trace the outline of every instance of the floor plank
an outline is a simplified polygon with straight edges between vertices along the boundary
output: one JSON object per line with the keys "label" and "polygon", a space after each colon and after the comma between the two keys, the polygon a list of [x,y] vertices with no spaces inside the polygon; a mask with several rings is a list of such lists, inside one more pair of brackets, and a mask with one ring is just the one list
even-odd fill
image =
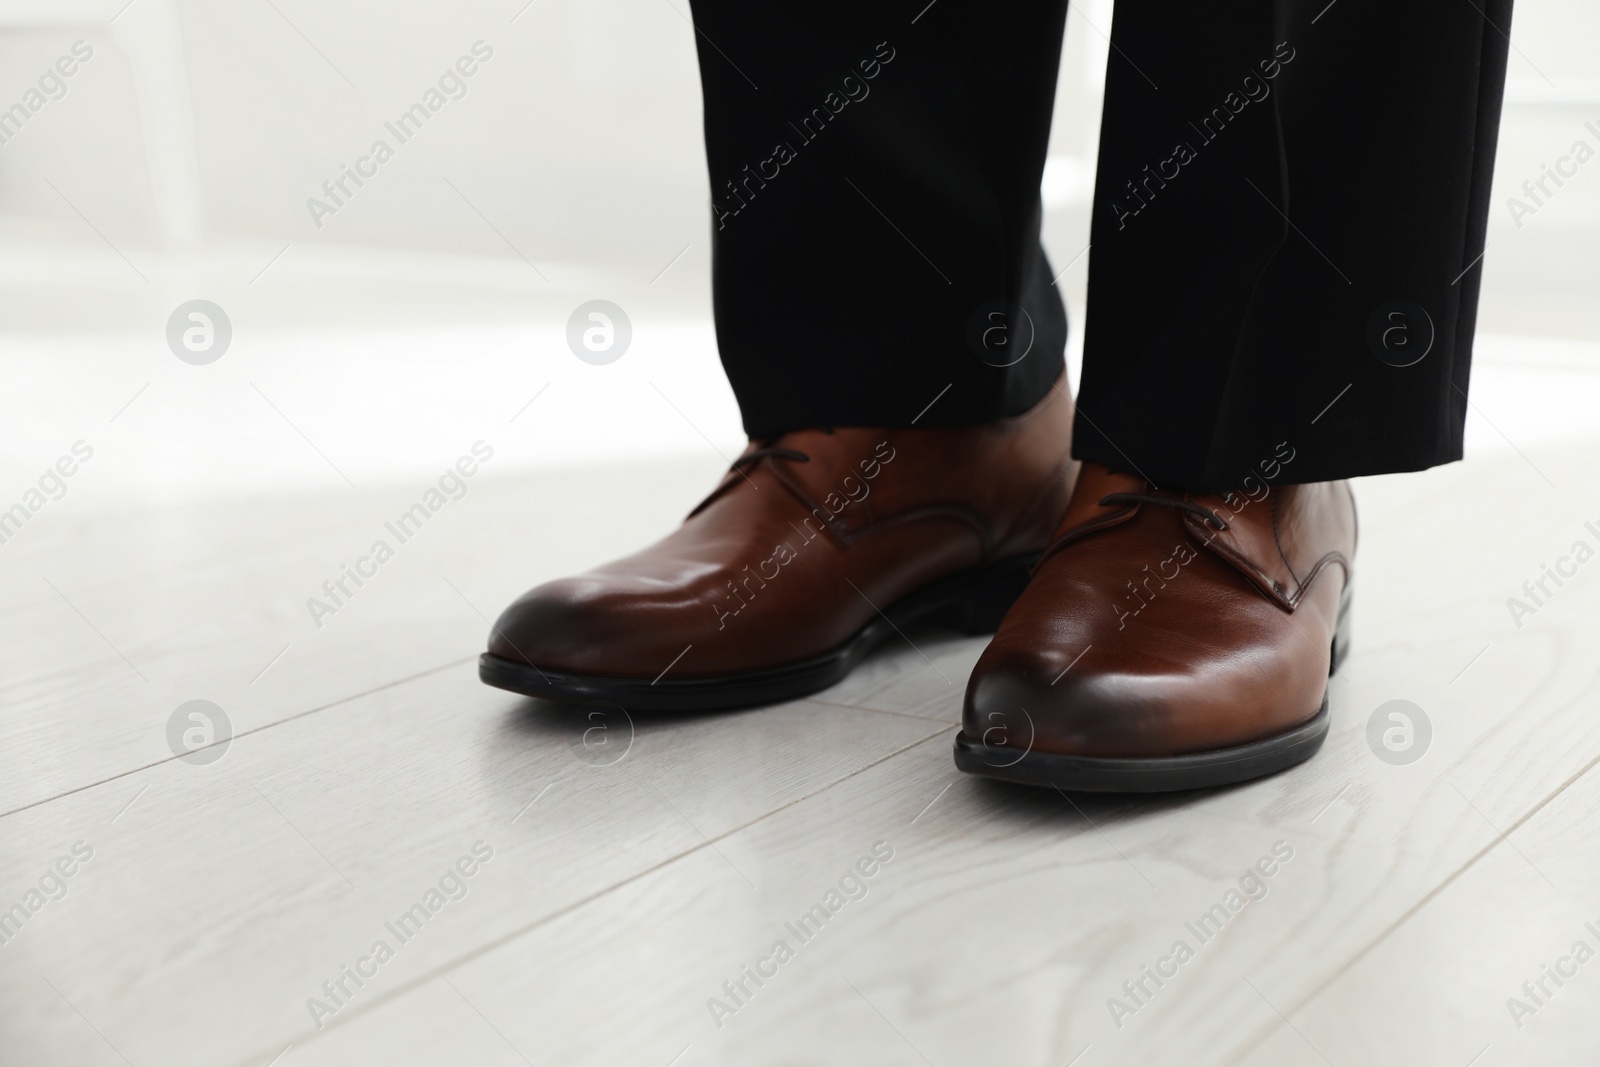
{"label": "floor plank", "polygon": [[78,839],[96,850],[63,899],[41,910],[0,953],[6,1032],[28,1047],[47,1050],[58,1035],[33,1015],[63,994],[136,1062],[219,1063],[308,1029],[307,1000],[342,962],[352,962],[479,840],[494,850],[462,897],[382,970],[385,986],[447,965],[688,852],[707,851],[728,881],[747,891],[765,872],[719,850],[717,838],[943,729],[911,717],[800,703],[737,716],[632,717],[611,723],[623,758],[596,744],[585,712],[538,704],[482,687],[466,666],[429,676],[238,740],[218,763],[201,767],[174,760],[0,820],[5,866],[0,899],[16,900]]}
{"label": "floor plank", "polygon": [[[1600,843],[1594,812],[1600,804],[1600,775],[1588,772],[1494,842],[1478,858],[1368,950],[1319,988],[1287,1021],[1301,1036],[1298,1058],[1284,1058],[1280,1023],[1241,1062],[1251,1064],[1313,1062],[1309,1049],[1336,1063],[1404,1062],[1426,1067],[1477,1064],[1566,1065],[1600,1061],[1600,1029],[1593,1024],[1593,1007],[1600,980],[1600,870],[1594,862]],[[1559,964],[1568,976],[1549,978],[1545,969]],[[1587,962],[1570,958],[1581,941]]]}
{"label": "floor plank", "polygon": [[315,626],[305,602],[379,536],[388,538],[383,526],[425,487],[397,486],[374,492],[193,505],[168,512],[134,512],[59,532],[28,530],[5,550],[17,553],[0,577],[6,610],[0,619],[0,812],[10,811],[171,757],[166,722],[179,703],[202,697],[224,708],[237,735],[480,653],[490,620],[523,588],[632,550],[638,538],[670,530],[695,495],[716,478],[714,461],[612,470],[604,493],[595,493],[592,471],[551,472],[478,486],[440,513],[334,616]]}
{"label": "floor plank", "polygon": [[[514,548],[531,505],[527,486],[496,489],[385,584],[351,604],[348,635],[312,651],[293,691],[320,677],[330,700],[313,708],[266,696],[239,704],[247,731],[210,767],[163,758],[160,708],[128,727],[115,684],[36,675],[15,691],[33,701],[7,760],[46,771],[10,784],[23,806],[0,819],[0,902],[18,900],[79,839],[97,853],[0,953],[4,1027],[20,1057],[70,1049],[68,1062],[265,1063],[291,1044],[294,1063],[380,1052],[390,1062],[440,1062],[469,1047],[491,1062],[773,1063],[869,1058],[889,1062],[1143,1063],[1184,1051],[1189,1063],[1297,1062],[1332,1040],[1342,989],[1421,918],[1503,860],[1503,833],[1532,834],[1552,797],[1578,796],[1600,751],[1600,675],[1590,652],[1600,581],[1582,572],[1518,629],[1504,601],[1582,531],[1600,445],[1364,482],[1356,652],[1331,683],[1335,723],[1323,753],[1300,769],[1244,787],[1168,798],[1075,797],[1004,787],[956,775],[948,754],[964,679],[983,641],[920,629],[817,699],[739,715],[635,716],[606,728],[633,740],[613,765],[578,744],[592,721],[478,686],[469,661],[481,636],[460,596],[494,604],[515,593],[528,569],[564,567],[611,544],[566,542],[534,561]],[[285,518],[279,555],[239,564],[230,553],[255,535],[218,517],[219,552],[203,567],[150,559],[125,580],[108,561],[83,564],[80,607],[179,647],[192,638],[182,610],[245,578],[263,587],[319,569],[328,548],[374,513],[362,505],[326,537]],[[771,983],[718,1028],[706,1004],[881,839],[896,856]],[[308,1002],[479,839],[497,850],[468,888],[329,1017],[314,1019]],[[1278,842],[1295,851],[1268,888],[1130,1017],[1113,1018],[1110,1001],[1155,960]],[[1380,762],[1367,743],[1367,717],[1391,699],[1414,700],[1435,724],[1427,755],[1406,767]],[[47,653],[75,617],[37,596],[6,622]],[[1346,1023],[1335,1047],[1386,1063],[1387,1023]],[[241,647],[285,620],[241,611],[214,641]],[[1439,970],[1439,1005],[1470,1001],[1472,963]],[[175,678],[203,669],[177,651],[139,661]],[[38,729],[40,707],[67,708],[64,739]],[[79,740],[100,750],[97,781],[69,758]],[[344,677],[340,658],[364,647],[377,654]],[[1566,852],[1588,883],[1594,850]],[[666,486],[653,513],[670,523]],[[144,603],[164,582],[168,607]],[[153,537],[128,523],[126,545]],[[121,664],[102,653],[91,676]]]}

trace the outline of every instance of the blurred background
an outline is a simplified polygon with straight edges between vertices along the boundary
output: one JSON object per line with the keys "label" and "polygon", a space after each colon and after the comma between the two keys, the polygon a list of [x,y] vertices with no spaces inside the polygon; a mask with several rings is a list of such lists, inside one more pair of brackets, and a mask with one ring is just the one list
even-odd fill
{"label": "blurred background", "polygon": [[[0,399],[0,499],[14,500],[76,439],[88,441],[97,454],[40,523],[193,495],[332,490],[428,476],[481,437],[497,448],[493,476],[531,465],[575,465],[739,448],[738,415],[717,363],[709,310],[709,219],[693,33],[685,0],[523,0],[314,4],[299,0],[0,0],[0,108],[19,103],[79,40],[93,53],[39,110],[0,126],[0,312],[6,386]],[[1526,0],[1518,6],[1486,266],[1470,448],[1505,449],[1588,432],[1600,352],[1600,161],[1587,164],[1534,214],[1515,219],[1505,201],[1582,138],[1598,148],[1600,7],[1571,0]],[[1046,181],[1047,240],[1076,324],[1082,324],[1089,203],[1111,1],[1089,0],[1071,13]],[[596,297],[622,306],[634,326],[631,347],[617,363],[593,367],[572,357],[563,330],[574,307]],[[175,360],[165,341],[167,317],[191,298],[215,302],[232,322],[231,345],[217,362],[197,367]],[[492,53],[422,131],[402,145],[386,129],[477,42]],[[397,150],[335,213],[316,220],[306,204],[382,138]]]}

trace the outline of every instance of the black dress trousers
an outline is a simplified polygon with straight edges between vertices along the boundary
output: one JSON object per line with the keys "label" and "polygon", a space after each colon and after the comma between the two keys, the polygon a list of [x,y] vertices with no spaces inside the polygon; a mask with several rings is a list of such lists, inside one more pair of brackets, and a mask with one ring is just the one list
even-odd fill
{"label": "black dress trousers", "polygon": [[[1443,5],[1373,0],[1249,0],[1223,5],[1124,0],[1116,4],[1093,207],[1087,323],[1074,454],[1176,489],[1236,489],[1253,471],[1301,482],[1422,468],[1458,458],[1510,21],[1510,0]],[[1040,191],[1066,7],[1062,0],[919,0],[891,5],[694,0],[711,186],[714,300],[719,348],[750,435],[764,438],[807,425],[955,426],[1019,413],[1040,399],[1060,374],[1067,322],[1040,239]]]}

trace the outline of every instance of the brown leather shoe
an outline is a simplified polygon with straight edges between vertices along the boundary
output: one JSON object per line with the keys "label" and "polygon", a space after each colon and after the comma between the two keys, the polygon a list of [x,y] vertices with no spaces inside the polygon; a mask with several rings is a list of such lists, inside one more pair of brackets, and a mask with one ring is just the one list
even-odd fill
{"label": "brown leather shoe", "polygon": [[1029,585],[1007,616],[971,675],[954,756],[960,770],[1007,780],[1093,791],[1163,791],[1217,785],[1267,774],[1308,759],[1328,732],[1327,681],[1347,649],[1351,567],[1357,533],[1353,499],[1345,482],[1270,487],[1259,480],[1249,492],[1201,495],[1160,491],[1139,477],[1084,463],[1070,506]]}
{"label": "brown leather shoe", "polygon": [[539,586],[512,603],[495,625],[479,670],[484,683],[546,699],[663,710],[730,708],[798,698],[838,682],[875,646],[916,622],[938,622],[978,634],[992,631],[1020,592],[1069,499],[1076,465],[1069,456],[1073,404],[1060,385],[1031,410],[997,422],[949,430],[847,428],[802,430],[765,442],[752,441],[717,487],[672,534],[646,550],[588,572]]}

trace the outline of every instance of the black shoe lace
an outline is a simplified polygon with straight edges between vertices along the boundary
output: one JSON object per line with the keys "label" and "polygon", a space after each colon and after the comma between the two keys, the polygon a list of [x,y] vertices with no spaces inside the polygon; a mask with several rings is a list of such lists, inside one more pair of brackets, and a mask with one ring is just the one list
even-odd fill
{"label": "black shoe lace", "polygon": [[765,458],[785,459],[800,462],[810,462],[809,454],[795,449],[772,446],[760,446],[738,457],[730,464],[729,472],[739,472]]}
{"label": "black shoe lace", "polygon": [[[763,444],[738,457],[730,464],[729,473],[740,472],[765,458],[783,459],[797,462],[809,462],[811,458],[809,454],[796,449],[767,444]],[[835,431],[830,427],[822,427],[822,432],[831,434]]]}
{"label": "black shoe lace", "polygon": [[1183,497],[1157,493],[1140,493],[1128,492],[1108,494],[1097,501],[1101,505],[1145,503],[1179,508],[1199,516],[1220,532],[1228,529],[1228,525],[1216,512]]}

